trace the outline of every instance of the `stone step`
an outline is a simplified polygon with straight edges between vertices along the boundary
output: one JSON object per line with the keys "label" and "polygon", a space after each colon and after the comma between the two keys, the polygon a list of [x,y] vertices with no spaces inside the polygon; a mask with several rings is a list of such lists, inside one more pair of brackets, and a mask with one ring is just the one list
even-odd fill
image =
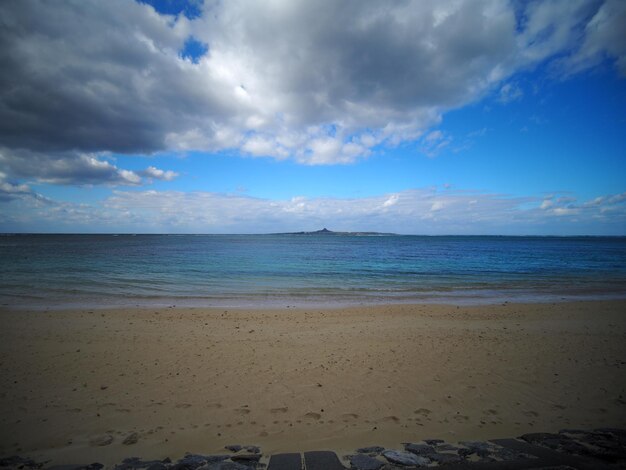
{"label": "stone step", "polygon": [[304,452],[305,470],[346,470],[335,453],[330,451],[311,451],[311,452]]}
{"label": "stone step", "polygon": [[300,453],[286,453],[282,454],[276,454],[271,456],[269,461],[268,470],[302,470],[302,459]]}

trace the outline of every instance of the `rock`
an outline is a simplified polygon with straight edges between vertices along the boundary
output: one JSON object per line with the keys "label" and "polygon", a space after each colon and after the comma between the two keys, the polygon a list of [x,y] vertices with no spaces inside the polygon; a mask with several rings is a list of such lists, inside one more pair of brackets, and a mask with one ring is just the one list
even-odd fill
{"label": "rock", "polygon": [[165,470],[169,469],[169,466],[166,464],[162,462],[157,462],[153,464],[146,468],[146,470]]}
{"label": "rock", "polygon": [[553,443],[555,447],[551,447],[560,451],[565,452],[569,454],[588,455],[590,454],[590,450],[586,446],[568,438],[567,440]]}
{"label": "rock", "polygon": [[434,447],[424,444],[420,444],[407,443],[405,446],[405,450],[414,454],[418,455],[427,456],[430,454],[435,453]]}
{"label": "rock", "polygon": [[474,451],[470,449],[466,448],[461,448],[457,450],[458,455],[462,458],[465,458],[469,456],[474,453]]}
{"label": "rock", "polygon": [[446,451],[457,451],[460,449],[459,448],[450,444],[446,443],[442,444],[440,444],[436,446],[436,450],[437,452]]}
{"label": "rock", "polygon": [[122,463],[115,466],[113,470],[131,470],[142,469],[161,470],[167,468],[167,464],[172,462],[169,458],[161,461],[156,460],[146,461],[140,459],[140,458],[134,457],[123,459]]}
{"label": "rock", "polygon": [[567,437],[559,434],[549,433],[528,433],[521,436],[520,435],[520,439],[524,440],[532,444],[540,444],[544,441],[550,439],[556,439],[558,440],[563,439],[567,439]]}
{"label": "rock", "polygon": [[566,428],[559,430],[559,434],[586,434],[588,431],[577,429]]}
{"label": "rock", "polygon": [[211,455],[207,456],[198,454],[186,454],[184,458],[180,460],[174,465],[170,468],[173,470],[195,470],[203,466],[222,462],[230,458],[230,455]]}
{"label": "rock", "polygon": [[626,444],[626,429],[616,428],[604,427],[606,428],[601,428],[595,429],[596,434],[597,433],[606,433],[611,434],[615,436],[622,442]]}
{"label": "rock", "polygon": [[37,463],[31,459],[18,456],[10,456],[12,457],[0,458],[0,467],[25,468],[41,468],[45,463]]}
{"label": "rock", "polygon": [[255,454],[260,453],[260,449],[258,446],[250,445],[249,446],[245,446],[244,449],[248,452],[253,453]]}
{"label": "rock", "polygon": [[461,456],[456,454],[436,453],[432,454],[427,455],[431,460],[436,462],[440,465],[443,465],[453,463],[460,463],[462,460]]}
{"label": "rock", "polygon": [[619,438],[615,435],[610,433],[600,432],[595,432],[585,433],[581,435],[577,436],[576,441],[583,442],[595,446],[608,449],[615,449],[620,447]]}
{"label": "rock", "polygon": [[[584,445],[563,434],[543,433],[531,433],[521,436],[521,439],[533,444],[537,444],[555,450],[571,454],[586,455],[590,454],[589,449]],[[585,436],[580,439],[585,441]],[[591,432],[586,435],[591,436]]]}
{"label": "rock", "polygon": [[225,461],[218,462],[212,463],[200,468],[199,470],[250,470],[250,466],[243,465],[235,462]]}
{"label": "rock", "polygon": [[137,433],[133,432],[126,437],[122,443],[124,445],[132,445],[137,443],[139,438],[139,437]]}
{"label": "rock", "polygon": [[409,452],[398,451],[394,450],[386,450],[382,454],[389,462],[402,465],[409,466],[427,466],[430,462],[430,460],[424,457],[418,456]]}
{"label": "rock", "polygon": [[98,463],[93,463],[89,464],[61,465],[47,467],[46,470],[51,470],[49,469],[56,470],[98,470],[102,469],[105,465]]}
{"label": "rock", "polygon": [[498,447],[492,450],[492,455],[498,459],[502,461],[507,461],[525,459],[529,459],[536,458],[530,455],[520,452],[515,451],[507,448],[502,447]]}
{"label": "rock", "polygon": [[208,464],[211,464],[221,462],[226,460],[230,458],[230,456],[228,455],[209,455],[207,456],[203,456]]}
{"label": "rock", "polygon": [[380,446],[369,446],[371,447],[366,447],[357,449],[356,452],[359,453],[368,454],[372,453],[379,454],[385,450],[385,448]]}
{"label": "rock", "polygon": [[461,441],[460,444],[468,448],[470,452],[469,453],[458,450],[459,455],[465,456],[470,455],[474,453],[483,458],[489,456],[491,452],[493,446],[487,442],[479,441]]}
{"label": "rock", "polygon": [[384,463],[372,457],[363,454],[362,452],[351,457],[350,460],[351,467],[358,470],[377,470],[384,466]]}
{"label": "rock", "polygon": [[239,445],[228,445],[223,448],[235,453],[241,450],[243,446]]}
{"label": "rock", "polygon": [[237,454],[230,457],[231,460],[237,462],[258,462],[262,456],[263,455],[259,453],[257,454],[250,453],[248,454]]}
{"label": "rock", "polygon": [[479,450],[477,449],[489,450],[493,445],[487,442],[481,441],[461,441],[460,444],[470,449],[472,449]]}
{"label": "rock", "polygon": [[429,445],[436,445],[444,443],[446,441],[439,439],[424,439],[424,443],[425,442]]}
{"label": "rock", "polygon": [[105,434],[105,435],[93,437],[89,442],[91,446],[105,446],[110,445],[113,441],[114,440],[113,436],[109,435],[110,434]]}

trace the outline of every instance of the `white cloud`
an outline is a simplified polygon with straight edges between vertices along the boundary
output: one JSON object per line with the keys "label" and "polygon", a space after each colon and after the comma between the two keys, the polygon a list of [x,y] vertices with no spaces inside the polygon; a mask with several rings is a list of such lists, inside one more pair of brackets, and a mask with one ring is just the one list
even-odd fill
{"label": "white cloud", "polygon": [[448,136],[439,130],[434,130],[425,135],[421,140],[420,151],[426,155],[431,158],[435,157],[444,149],[449,146],[452,141],[452,137]]}
{"label": "white cloud", "polygon": [[553,213],[558,216],[574,215],[579,213],[579,209],[575,208],[559,207],[557,207],[553,209]]}
{"label": "white cloud", "polygon": [[543,200],[540,206],[540,209],[545,210],[550,209],[553,205],[552,197],[551,197]]}
{"label": "white cloud", "polygon": [[592,18],[585,26],[584,41],[578,50],[562,62],[568,72],[573,73],[595,66],[607,56],[613,58],[616,66],[621,76],[626,78],[626,3],[622,0],[608,0],[600,7]]}
{"label": "white cloud", "polygon": [[0,165],[8,173],[14,176],[24,178],[33,178],[40,182],[58,184],[85,185],[100,184],[123,185],[137,185],[141,183],[141,177],[135,172],[119,168],[107,160],[101,155],[70,152],[66,153],[42,153],[26,151],[15,151],[0,148]]}
{"label": "white cloud", "polygon": [[105,154],[88,154],[72,152],[54,153],[41,153],[21,150],[16,151],[0,147],[0,167],[15,177],[33,179],[38,182],[66,185],[85,185],[136,186],[145,182],[142,178],[170,181],[179,175],[171,170],[164,170],[151,166],[145,170],[137,172],[120,168],[108,160],[109,156]]}
{"label": "white cloud", "polygon": [[521,88],[517,84],[513,83],[507,83],[502,86],[499,92],[499,97],[498,99],[501,103],[506,104],[518,100],[523,96],[523,92]]}
{"label": "white cloud", "polygon": [[2,179],[0,179],[0,200],[5,200],[14,197],[31,194],[32,192],[28,185],[22,184],[16,184],[5,181]]}
{"label": "white cloud", "polygon": [[384,201],[383,206],[384,207],[389,207],[394,205],[398,203],[399,199],[399,195],[397,194],[392,194]]}
{"label": "white cloud", "polygon": [[[165,150],[239,151],[254,156],[288,157],[304,164],[350,163],[370,155],[374,149],[418,140],[441,121],[442,112],[476,101],[489,92],[500,89],[506,101],[520,96],[517,87],[505,81],[517,72],[559,56],[568,74],[594,65],[605,55],[615,59],[620,71],[624,72],[624,2],[609,0],[601,4],[582,0],[533,2],[513,4],[497,0],[462,2],[451,0],[410,2],[306,0],[205,2],[203,15],[195,20],[158,15],[149,5],[120,0],[53,3],[26,0],[0,3],[2,18],[0,68],[3,72],[0,91],[0,145],[13,151],[25,150],[42,154],[148,153]],[[182,59],[179,52],[190,35],[207,44],[209,52],[195,63]],[[119,170],[117,178],[125,184],[134,184],[133,175]],[[425,152],[433,155],[440,151],[433,147]],[[80,158],[75,158],[76,165],[86,165]],[[448,144],[439,138],[441,149]]]}
{"label": "white cloud", "polygon": [[444,201],[440,200],[435,200],[432,204],[430,208],[431,213],[432,212],[436,212],[440,211],[445,208],[446,205]]}
{"label": "white cloud", "polygon": [[619,204],[625,201],[626,201],[626,192],[622,192],[624,193],[617,194],[606,198],[606,203],[610,205]]}
{"label": "white cloud", "polygon": [[566,195],[558,196],[553,194],[545,197],[539,206],[539,210],[548,215],[560,217],[581,215],[595,218],[596,220],[613,215],[615,216],[615,222],[621,224],[626,224],[626,208],[623,203],[626,202],[626,192],[618,194],[612,195],[599,196],[581,203],[574,197],[570,195]]}
{"label": "white cloud", "polygon": [[48,201],[46,198],[35,192],[26,184],[22,184],[14,182],[8,180],[6,174],[0,172],[0,203],[5,203],[17,199],[23,199],[25,198],[34,200],[39,203]]}
{"label": "white cloud", "polygon": [[440,130],[436,130],[431,132],[424,137],[424,141],[427,143],[433,143],[442,140],[444,136],[442,132]]}
{"label": "white cloud", "polygon": [[505,195],[449,189],[424,188],[360,198],[310,198],[301,196],[279,200],[256,198],[240,194],[144,190],[140,191],[116,191],[100,204],[73,204],[40,199],[25,195],[29,188],[12,188],[0,183],[0,198],[3,191],[24,192],[23,196],[5,198],[0,224],[4,231],[23,230],[63,231],[70,227],[75,231],[111,231],[185,233],[260,233],[287,231],[316,230],[325,227],[334,230],[357,231],[372,231],[424,234],[623,234],[626,223],[626,193],[602,196],[602,202],[591,204],[553,196],[551,205],[543,205],[546,199],[531,197],[509,197]]}
{"label": "white cloud", "polygon": [[179,176],[176,172],[169,170],[165,170],[159,169],[153,166],[150,166],[143,171],[139,173],[144,177],[165,181],[171,181],[175,179],[175,178]]}

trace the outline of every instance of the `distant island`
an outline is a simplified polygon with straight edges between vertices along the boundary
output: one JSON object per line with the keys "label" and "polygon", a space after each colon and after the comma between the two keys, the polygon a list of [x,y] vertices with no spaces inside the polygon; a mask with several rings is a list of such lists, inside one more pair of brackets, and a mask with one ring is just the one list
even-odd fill
{"label": "distant island", "polygon": [[323,229],[315,231],[286,232],[282,233],[276,233],[273,235],[340,235],[344,236],[346,235],[355,236],[386,236],[397,235],[394,233],[372,232],[349,232],[333,231],[323,228]]}

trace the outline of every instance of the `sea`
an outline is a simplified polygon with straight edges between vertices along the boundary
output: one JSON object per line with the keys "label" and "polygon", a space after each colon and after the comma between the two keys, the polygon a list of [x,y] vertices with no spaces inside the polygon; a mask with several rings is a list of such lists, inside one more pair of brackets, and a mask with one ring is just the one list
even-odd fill
{"label": "sea", "polygon": [[150,307],[180,306],[195,307],[272,307],[341,306],[386,303],[428,303],[477,304],[626,298],[626,237],[544,237],[311,234],[237,235],[126,235],[0,234],[0,304],[5,307],[19,308]]}

